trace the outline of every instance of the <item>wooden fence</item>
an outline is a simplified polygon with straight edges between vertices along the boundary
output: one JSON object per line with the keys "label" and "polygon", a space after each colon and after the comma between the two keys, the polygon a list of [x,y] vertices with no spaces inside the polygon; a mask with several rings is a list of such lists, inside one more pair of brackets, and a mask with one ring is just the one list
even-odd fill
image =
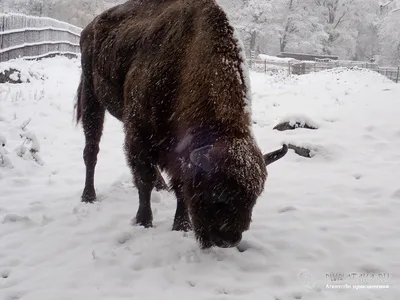
{"label": "wooden fence", "polygon": [[373,63],[358,61],[334,60],[325,59],[312,61],[300,61],[296,60],[286,61],[255,59],[249,59],[248,62],[250,69],[259,72],[277,72],[284,71],[288,73],[288,74],[299,75],[330,69],[341,67],[352,68],[358,67],[375,71],[385,76],[395,82],[400,83],[400,66],[396,67],[383,67]]}
{"label": "wooden fence", "polygon": [[80,52],[79,43],[79,39],[82,29],[73,25],[50,18],[44,17],[37,17],[20,14],[0,14],[0,62],[17,58],[34,59],[54,55],[75,55]]}

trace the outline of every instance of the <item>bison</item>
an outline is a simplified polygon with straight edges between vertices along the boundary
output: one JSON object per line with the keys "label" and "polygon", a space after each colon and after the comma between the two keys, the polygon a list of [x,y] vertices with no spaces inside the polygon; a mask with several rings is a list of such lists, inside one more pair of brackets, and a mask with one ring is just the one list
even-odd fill
{"label": "bison", "polygon": [[83,156],[86,167],[86,179],[81,201],[92,202],[96,200],[94,177],[105,112],[106,111],[123,123],[125,137],[124,146],[127,163],[130,167],[139,196],[139,205],[135,220],[136,224],[146,227],[152,227],[151,193],[155,185],[163,189],[163,181],[159,169],[166,172],[170,180],[170,187],[176,195],[177,203],[172,229],[185,231],[192,230],[202,248],[235,246],[240,242],[243,232],[248,229],[256,200],[263,191],[267,175],[266,165],[284,156],[287,150],[286,146],[264,156],[257,145],[251,129],[251,95],[243,49],[224,11],[212,0],[131,0],[105,11],[93,19],[82,32],[80,40],[82,72],[75,105],[77,123],[82,123],[85,139]]}

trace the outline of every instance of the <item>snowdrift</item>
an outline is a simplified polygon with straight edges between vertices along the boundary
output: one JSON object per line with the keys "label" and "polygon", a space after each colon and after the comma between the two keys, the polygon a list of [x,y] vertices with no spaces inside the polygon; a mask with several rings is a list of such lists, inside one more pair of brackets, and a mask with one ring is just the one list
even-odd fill
{"label": "snowdrift", "polygon": [[[400,177],[400,87],[376,73],[360,70],[339,69],[299,76],[252,74],[254,132],[263,151],[268,152],[286,143],[312,149],[312,158],[301,157],[291,150],[284,158],[268,168],[269,175],[265,191],[255,207],[252,224],[241,245],[242,253],[234,249],[214,249],[201,252],[191,233],[171,232],[175,203],[173,194],[166,192],[153,192],[152,201],[155,228],[146,229],[130,225],[138,204],[137,192],[131,184],[131,177],[122,151],[123,135],[121,124],[111,117],[107,116],[96,173],[96,184],[101,202],[88,206],[79,202],[84,180],[82,153],[84,142],[82,131],[73,124],[73,103],[80,73],[79,60],[59,57],[33,62],[16,60],[0,66],[16,68],[29,79],[20,84],[0,84],[0,299],[46,300],[95,299],[167,299],[218,300],[228,299],[275,300],[303,299],[354,300],[399,300],[400,240],[400,187],[398,181]],[[272,130],[282,120],[317,124],[316,130],[301,128],[284,131]]]}

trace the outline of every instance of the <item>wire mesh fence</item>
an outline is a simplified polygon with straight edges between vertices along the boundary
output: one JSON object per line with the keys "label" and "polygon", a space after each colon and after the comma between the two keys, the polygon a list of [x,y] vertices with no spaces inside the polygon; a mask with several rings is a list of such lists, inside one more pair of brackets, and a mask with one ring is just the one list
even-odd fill
{"label": "wire mesh fence", "polygon": [[342,67],[349,68],[362,68],[375,71],[385,76],[396,83],[400,82],[400,66],[396,67],[382,67],[377,64],[359,61],[340,60],[318,59],[314,61],[283,60],[281,61],[277,60],[259,59],[249,59],[248,64],[251,70],[258,72],[270,73],[283,72],[287,72],[287,74],[300,75],[330,69]]}

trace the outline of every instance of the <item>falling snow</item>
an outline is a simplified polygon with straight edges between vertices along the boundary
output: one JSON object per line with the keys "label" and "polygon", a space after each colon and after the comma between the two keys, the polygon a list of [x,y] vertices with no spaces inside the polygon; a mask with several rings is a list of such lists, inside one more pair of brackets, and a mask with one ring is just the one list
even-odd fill
{"label": "falling snow", "polygon": [[[361,300],[374,299],[397,300],[400,293],[399,271],[400,267],[400,221],[398,215],[400,207],[400,124],[400,86],[375,73],[356,70],[327,71],[301,76],[268,75],[249,72],[253,96],[252,111],[254,135],[264,153],[280,148],[284,142],[312,147],[317,153],[311,158],[300,157],[290,150],[284,158],[268,166],[268,177],[264,192],[258,200],[253,213],[253,221],[238,249],[214,249],[201,251],[192,233],[171,232],[176,203],[174,193],[153,191],[154,228],[148,229],[132,226],[131,222],[139,202],[123,152],[123,132],[121,123],[107,115],[96,172],[97,192],[100,202],[90,205],[79,203],[85,176],[82,154],[84,140],[81,128],[75,128],[73,121],[73,102],[80,73],[79,59],[53,58],[35,62],[14,61],[7,64],[28,74],[30,83],[0,85],[0,134],[7,145],[0,148],[12,164],[12,168],[0,167],[0,299],[42,300],[119,299],[167,299],[218,300],[228,299],[259,300]],[[320,125],[317,130],[293,130],[280,132],[272,128],[285,116],[305,116]],[[15,150],[24,142],[20,135],[27,132],[35,133],[43,164],[21,158]]]}

